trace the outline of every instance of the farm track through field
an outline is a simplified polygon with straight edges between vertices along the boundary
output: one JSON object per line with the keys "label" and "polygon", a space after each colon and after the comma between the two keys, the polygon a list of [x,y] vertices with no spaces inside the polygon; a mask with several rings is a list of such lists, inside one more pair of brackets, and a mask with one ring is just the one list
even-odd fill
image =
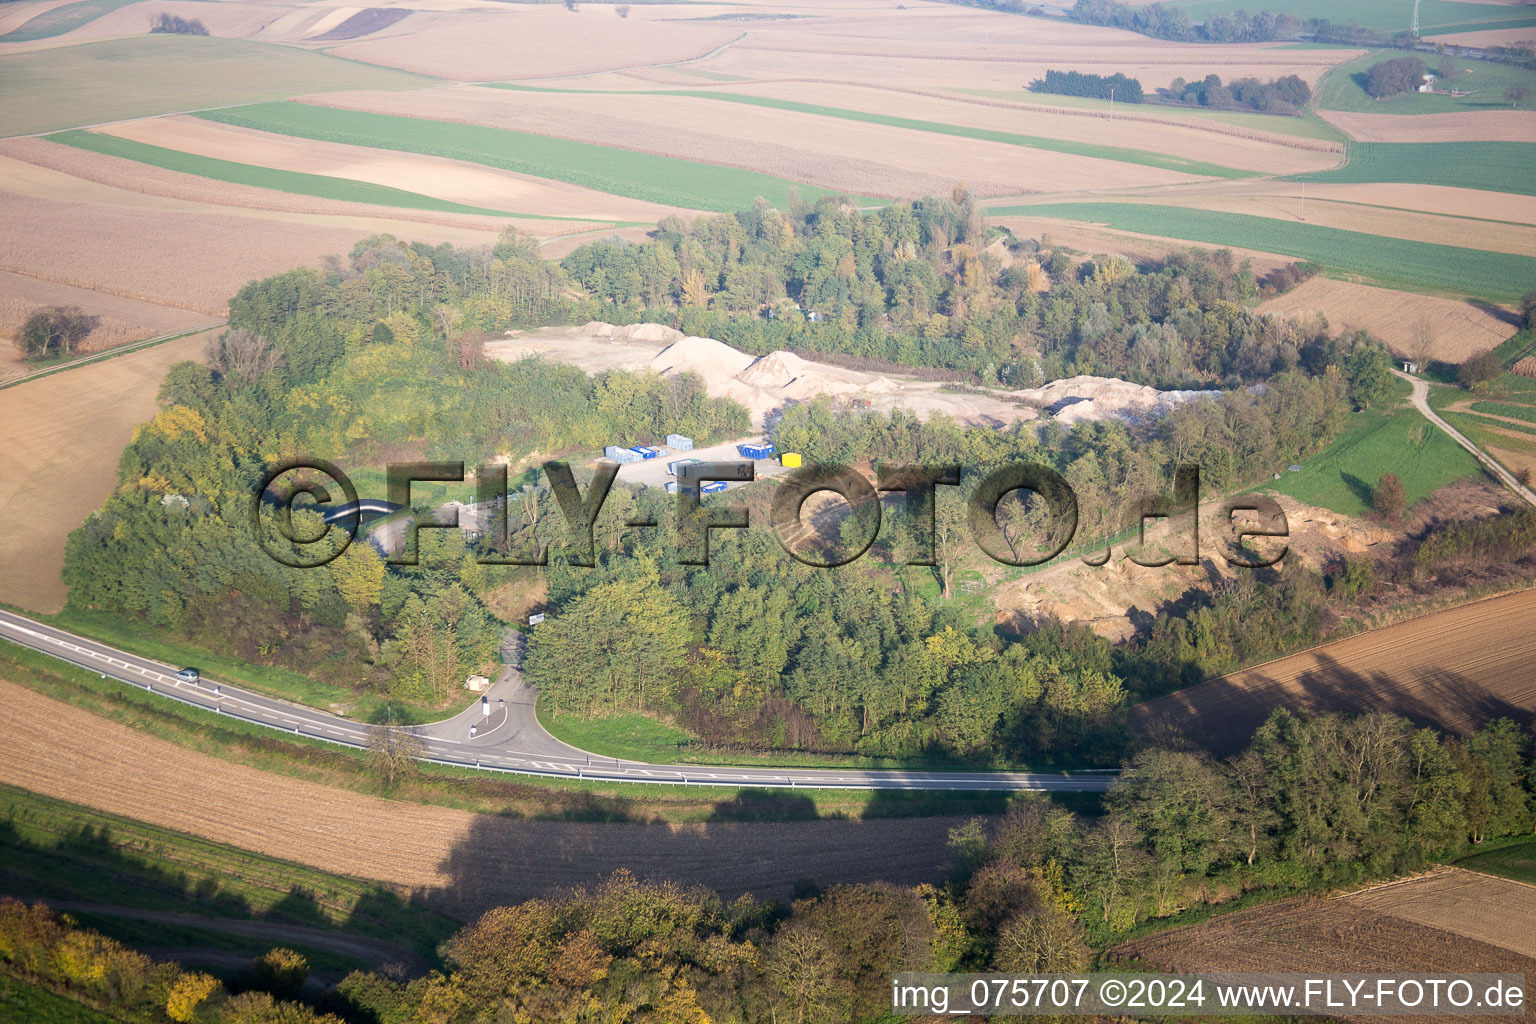
{"label": "farm track through field", "polygon": [[748,891],[762,897],[787,897],[797,879],[813,878],[824,884],[882,879],[904,884],[941,879],[951,856],[945,836],[960,818],[798,821],[785,823],[709,822],[694,825],[530,821],[381,799],[226,762],[151,736],[0,680],[0,780],[42,794],[344,875],[375,880],[461,915],[590,883],[622,866],[640,876],[707,885],[728,897]]}

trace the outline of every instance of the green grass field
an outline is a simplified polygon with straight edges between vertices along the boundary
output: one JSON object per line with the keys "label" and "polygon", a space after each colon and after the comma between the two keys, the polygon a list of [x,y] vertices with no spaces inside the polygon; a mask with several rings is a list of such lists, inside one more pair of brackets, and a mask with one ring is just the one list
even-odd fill
{"label": "green grass field", "polygon": [[1105,224],[1109,227],[1138,233],[1277,253],[1322,264],[1338,272],[1392,288],[1456,294],[1502,302],[1514,301],[1536,281],[1536,258],[1399,239],[1258,216],[1129,203],[1072,203],[991,207],[988,214],[1050,217]]}
{"label": "green grass field", "polygon": [[960,137],[1062,153],[1070,155],[1111,160],[1211,177],[1236,178],[1256,176],[1258,172],[1246,171],[1163,153],[970,127],[773,98],[705,90],[646,90],[606,91],[554,89],[493,82],[494,87],[523,91],[568,93],[573,92],[632,95],[672,95],[769,108],[956,137]]}
{"label": "green grass field", "polygon": [[0,974],[0,1024],[117,1024],[121,1019],[9,976]]}
{"label": "green grass field", "polygon": [[[1438,81],[1435,87],[1467,92],[1465,96],[1412,93],[1374,101],[1364,92],[1365,75],[1371,66],[1391,58],[1405,56],[1401,51],[1382,50],[1373,52],[1334,67],[1324,79],[1318,99],[1319,109],[1390,114],[1449,113],[1471,110],[1508,110],[1512,106],[1502,98],[1507,88],[1520,83],[1533,93],[1517,105],[1520,109],[1536,109],[1536,72],[1511,66],[1484,61],[1457,59],[1458,73],[1451,79]],[[1431,72],[1435,71],[1438,61],[1433,54],[1413,54],[1426,62]]]}
{"label": "green grass field", "polygon": [[749,207],[759,195],[780,207],[788,206],[792,190],[811,201],[828,191],[756,172],[487,127],[344,110],[292,102],[260,104],[200,114],[209,120],[300,137],[444,157],[575,184],[618,195],[687,208],[725,212]]}
{"label": "green grass field", "polygon": [[1456,866],[1529,884],[1536,885],[1536,839],[1473,855],[1457,862]]}
{"label": "green grass field", "polygon": [[[1325,122],[1310,116],[1273,115],[1254,112],[1212,110],[1207,108],[1152,104],[1128,106],[1122,103],[1115,105],[1117,111],[1141,112],[1176,115],[1181,118],[1218,122],[1265,132],[1336,141],[1343,140],[1343,134]],[[1099,99],[1030,92],[1024,89],[1010,90],[946,87],[955,93],[1036,105],[1069,109],[1108,110],[1110,102]],[[1144,83],[1149,89],[1159,87],[1163,84]]]}
{"label": "green grass field", "polygon": [[1474,412],[1485,413],[1522,420],[1526,422],[1536,424],[1536,407],[1520,404],[1513,404],[1505,402],[1485,401],[1477,401],[1470,407]]}
{"label": "green grass field", "polygon": [[185,110],[277,99],[310,93],[357,89],[416,89],[433,83],[431,79],[287,47],[239,40],[173,35],[147,35],[0,57],[0,79],[10,97],[26,96],[26,102],[8,102],[0,111],[0,136],[31,134]]}
{"label": "green grass field", "polygon": [[[1413,5],[1396,0],[1354,0],[1344,5],[1328,0],[1271,0],[1261,5],[1239,0],[1173,0],[1173,5],[1186,9],[1192,20],[1199,22],[1213,15],[1245,10],[1251,13],[1262,8],[1277,14],[1288,13],[1303,19],[1324,18],[1340,25],[1353,21],[1370,28],[1386,32],[1406,31],[1410,26]],[[1525,17],[1520,8],[1507,5],[1463,2],[1456,0],[1420,0],[1420,24],[1422,32],[1460,30],[1468,31],[1481,27],[1483,23],[1509,21],[1513,15],[1517,25],[1536,24],[1536,15]]]}
{"label": "green grass field", "polygon": [[80,130],[73,130],[46,136],[50,141],[174,171],[192,174],[215,180],[322,198],[401,208],[503,217],[515,216],[560,219],[471,206],[364,181],[244,164],[147,144],[128,139]]}
{"label": "green grass field", "polygon": [[1335,169],[1294,176],[1289,179],[1313,182],[1403,182],[1536,195],[1536,176],[1530,172],[1536,157],[1536,143],[1512,142],[1370,143],[1357,142],[1350,144],[1349,163]]}
{"label": "green grass field", "polygon": [[1369,409],[1355,414],[1329,447],[1304,461],[1300,473],[1281,472],[1281,479],[1265,485],[1263,489],[1276,491],[1305,503],[1356,517],[1370,510],[1373,491],[1381,473],[1398,474],[1409,507],[1441,487],[1481,470],[1472,456],[1416,411],[1406,400],[1411,387],[1404,381],[1395,381],[1399,395],[1389,407]]}
{"label": "green grass field", "polygon": [[0,43],[17,43],[55,37],[83,26],[107,13],[133,3],[138,0],[84,0],[40,13],[10,32],[0,36]]}

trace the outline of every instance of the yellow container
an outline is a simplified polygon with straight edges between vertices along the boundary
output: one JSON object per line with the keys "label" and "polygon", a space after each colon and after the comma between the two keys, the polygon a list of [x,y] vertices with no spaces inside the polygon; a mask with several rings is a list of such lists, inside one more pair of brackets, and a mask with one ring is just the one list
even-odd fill
{"label": "yellow container", "polygon": [[792,468],[802,466],[802,456],[798,453],[781,453],[780,460],[782,466]]}

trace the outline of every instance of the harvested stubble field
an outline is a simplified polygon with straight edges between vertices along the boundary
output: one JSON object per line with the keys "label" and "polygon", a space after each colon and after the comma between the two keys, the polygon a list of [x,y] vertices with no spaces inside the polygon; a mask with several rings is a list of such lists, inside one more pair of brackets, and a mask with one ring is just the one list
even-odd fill
{"label": "harvested stubble field", "polygon": [[[1291,972],[1316,976],[1329,973],[1376,974],[1514,973],[1536,978],[1536,959],[1491,944],[1377,912],[1345,899],[1300,898],[1254,907],[1122,944],[1110,951],[1114,958],[1154,969],[1185,972]],[[1355,1019],[1393,1024],[1415,1024],[1431,1018],[1419,1016],[1374,1015]],[[1443,1017],[1435,1019],[1480,1019]]]}
{"label": "harvested stubble field", "polygon": [[155,18],[162,12],[174,16],[201,21],[212,36],[235,40],[248,37],[286,12],[287,8],[263,3],[198,2],[193,0],[146,0],[142,2],[115,3],[101,13],[64,32],[47,36],[37,48],[56,48],[122,37],[142,36],[148,33]]}
{"label": "harvested stubble field", "polygon": [[2,56],[7,95],[26,97],[26,103],[10,102],[0,112],[0,136],[27,134],[186,110],[343,89],[412,89],[430,84],[427,79],[286,47],[237,40],[169,35],[147,35],[70,47],[56,51]]}
{"label": "harvested stubble field", "polygon": [[1536,646],[1536,590],[1527,590],[1408,620],[1206,682],[1131,708],[1131,728],[1142,736],[1172,730],[1219,754],[1239,750],[1270,712],[1278,708],[1349,713],[1385,712],[1402,715],[1416,722],[1463,735],[1499,716],[1525,723],[1536,717],[1536,674],[1530,670]]}
{"label": "harvested stubble field", "polygon": [[1536,137],[1536,111],[1514,110],[1495,110],[1429,114],[1410,116],[1361,112],[1319,111],[1321,117],[1358,141],[1386,143],[1418,143],[1488,141],[1529,142]]}
{"label": "harvested stubble field", "polygon": [[654,223],[680,208],[618,197],[582,187],[451,160],[327,142],[252,130],[187,115],[122,123],[101,132],[154,147],[260,168],[362,182],[418,197],[426,197],[474,207],[498,209],[527,215]]}
{"label": "harvested stubble field", "polygon": [[338,57],[456,80],[522,79],[597,72],[701,57],[741,35],[743,26],[729,23],[665,22],[615,18],[609,8],[600,6],[574,13],[553,4],[536,4],[496,13],[431,14],[413,20],[410,31],[344,44],[329,50]]}
{"label": "harvested stubble field", "polygon": [[1426,322],[1433,333],[1432,358],[1454,364],[1497,346],[1517,332],[1515,325],[1490,313],[1486,307],[1444,298],[1401,292],[1323,278],[1314,278],[1261,304],[1258,311],[1305,318],[1320,310],[1334,329],[1368,330],[1400,356],[1418,356],[1414,351],[1415,333]]}
{"label": "harvested stubble field", "polygon": [[462,914],[591,882],[623,865],[640,877],[704,884],[730,897],[748,890],[761,897],[786,897],[797,879],[814,878],[824,883],[881,879],[904,883],[940,878],[950,856],[945,833],[961,819],[822,821],[773,824],[713,822],[697,825],[530,822],[377,798],[260,771],[196,753],[7,682],[0,682],[0,736],[0,781],[111,813],[341,874],[383,882]]}
{"label": "harvested stubble field", "polygon": [[[444,237],[469,244],[489,241],[509,223],[505,218],[482,217],[346,202],[218,181],[196,175],[150,166],[136,161],[61,145],[44,138],[0,139],[0,157],[8,157],[73,178],[76,191],[86,182],[109,186],[112,192],[125,191],[185,202],[206,209],[214,207],[233,207],[277,213],[309,214],[340,218],[370,218],[379,223],[378,229],[398,233],[410,229],[400,222],[421,222],[456,229]],[[573,225],[553,220],[515,220],[518,230],[540,236],[570,231]],[[122,204],[133,205],[133,197],[118,196]]]}
{"label": "harvested stubble field", "polygon": [[96,352],[130,342],[198,327],[210,321],[206,315],[155,305],[6,272],[0,272],[0,382],[27,373],[33,366],[23,360],[11,343],[30,314],[45,306],[75,306],[101,319],[98,325],[75,349],[78,354]]}
{"label": "harvested stubble field", "polygon": [[1450,46],[1467,46],[1474,47],[1497,46],[1510,47],[1520,45],[1531,47],[1536,45],[1536,27],[1521,27],[1465,32],[1440,34],[1433,37],[1430,41]]}
{"label": "harvested stubble field", "polygon": [[1391,885],[1368,889],[1345,898],[1355,906],[1507,949],[1523,956],[1536,958],[1536,929],[1529,926],[1536,921],[1536,886],[1451,867]]}
{"label": "harvested stubble field", "polygon": [[177,360],[200,359],[208,336],[205,332],[10,387],[0,402],[0,434],[8,441],[0,450],[0,564],[7,568],[0,576],[0,601],[41,612],[57,612],[64,604],[66,589],[60,577],[67,535],[103,502],[116,484],[118,458],[136,426],[156,412],[156,395],[167,368]]}

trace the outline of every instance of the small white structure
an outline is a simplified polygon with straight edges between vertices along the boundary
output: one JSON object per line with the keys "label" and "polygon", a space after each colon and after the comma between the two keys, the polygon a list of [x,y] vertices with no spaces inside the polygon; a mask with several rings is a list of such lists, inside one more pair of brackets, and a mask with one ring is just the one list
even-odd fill
{"label": "small white structure", "polygon": [[465,688],[475,692],[481,692],[489,688],[491,684],[490,679],[483,675],[476,674],[468,677],[465,684]]}
{"label": "small white structure", "polygon": [[540,613],[529,616],[528,625],[532,626],[540,624],[545,621],[545,613]]}
{"label": "small white structure", "polygon": [[1417,92],[1422,93],[1432,93],[1434,90],[1434,84],[1436,80],[1436,76],[1431,73],[1424,73],[1422,82],[1417,88]]}
{"label": "small white structure", "polygon": [[1417,374],[1419,369],[1417,363],[1410,361],[1404,361],[1402,365],[1404,372],[1408,374]]}

